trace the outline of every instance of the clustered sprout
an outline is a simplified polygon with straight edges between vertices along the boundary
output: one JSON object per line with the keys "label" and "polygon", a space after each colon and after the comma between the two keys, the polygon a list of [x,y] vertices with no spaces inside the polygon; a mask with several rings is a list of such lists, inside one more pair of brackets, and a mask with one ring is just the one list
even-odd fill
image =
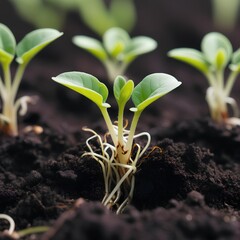
{"label": "clustered sprout", "polygon": [[[0,115],[0,130],[6,134],[12,136],[18,135],[18,130],[17,119],[18,111],[20,115],[24,115],[27,110],[27,103],[31,102],[31,98],[27,96],[23,96],[16,100],[16,97],[18,92],[19,86],[26,68],[31,59],[40,51],[50,43],[62,35],[59,31],[52,29],[41,29],[33,31],[29,33],[16,45],[16,41],[14,36],[10,29],[5,25],[0,23],[0,62],[2,69],[3,77],[0,76],[0,95],[2,102],[2,112]],[[19,64],[14,77],[13,80],[11,76],[10,66],[16,54],[16,62]]]}
{"label": "clustered sprout", "polygon": [[[192,65],[194,67],[204,74],[208,81],[209,87],[206,92],[206,100],[209,106],[211,116],[214,121],[218,123],[228,123],[235,124],[240,121],[236,121],[239,113],[236,101],[230,96],[230,94],[236,79],[240,72],[240,49],[234,52],[233,51],[232,46],[230,42],[225,36],[220,33],[212,32],[205,35],[201,43],[201,52],[197,50],[189,48],[180,48],[171,50],[168,54],[171,57]],[[228,65],[230,73],[227,79],[224,81],[225,70]],[[232,108],[233,118],[229,118],[229,114],[228,103]]]}
{"label": "clustered sprout", "polygon": [[[99,108],[105,121],[109,133],[103,138],[91,129],[85,128],[86,131],[89,131],[93,134],[86,142],[89,151],[83,154],[83,156],[90,156],[100,163],[102,169],[105,187],[105,195],[102,201],[104,205],[112,209],[116,208],[118,214],[127,205],[132,198],[134,189],[134,174],[139,160],[149,146],[151,138],[149,133],[145,132],[136,135],[135,132],[140,115],[147,106],[174,89],[182,83],[178,81],[172,76],[162,73],[156,73],[146,76],[135,88],[132,80],[127,80],[122,76],[117,76],[114,82],[113,88],[114,96],[118,105],[118,116],[116,124],[113,124],[108,112],[110,105],[106,102],[108,97],[108,88],[95,77],[89,74],[81,72],[66,72],[54,77],[53,80],[81,94],[89,99],[96,104]],[[126,105],[131,98],[135,106],[129,109],[133,112],[133,117],[129,131],[126,123],[124,126],[124,113]],[[139,144],[133,141],[141,137],[146,137],[147,142],[144,148]],[[101,148],[99,152],[94,151],[91,142],[97,140]],[[107,138],[110,134],[110,140]]]}
{"label": "clustered sprout", "polygon": [[106,69],[109,80],[113,82],[115,78],[119,75],[124,75],[125,72],[130,63],[140,55],[147,53],[154,50],[157,46],[157,42],[151,38],[145,36],[141,36],[130,38],[129,34],[124,30],[120,28],[115,27],[108,30],[104,33],[102,43],[98,40],[87,36],[82,35],[73,37],[73,43],[82,48],[88,51],[102,62]]}
{"label": "clustered sprout", "polygon": [[9,236],[12,238],[18,240],[16,239],[24,238],[25,236],[33,234],[46,232],[49,228],[50,227],[43,226],[29,227],[25,229],[19,231],[15,231],[15,223],[13,219],[13,218],[6,214],[0,214],[0,220],[4,220],[8,222],[9,224],[9,228],[3,231],[3,233],[5,236]]}

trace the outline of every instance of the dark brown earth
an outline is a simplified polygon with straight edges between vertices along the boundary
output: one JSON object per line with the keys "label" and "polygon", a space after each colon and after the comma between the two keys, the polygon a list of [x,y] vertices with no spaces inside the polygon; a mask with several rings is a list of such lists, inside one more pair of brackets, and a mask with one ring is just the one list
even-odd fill
{"label": "dark brown earth", "polygon": [[[159,44],[158,50],[141,57],[130,66],[127,73],[136,83],[152,72],[163,72],[170,73],[183,82],[182,86],[147,109],[140,120],[138,131],[149,131],[152,137],[152,145],[140,161],[136,175],[136,186],[132,202],[122,215],[117,215],[109,211],[99,203],[104,195],[103,181],[100,165],[91,158],[81,158],[82,153],[86,150],[85,141],[89,136],[80,129],[85,125],[104,134],[105,127],[97,108],[87,100],[50,80],[54,76],[65,71],[77,70],[91,73],[103,81],[106,77],[104,70],[99,62],[83,51],[75,47],[71,42],[71,37],[77,34],[87,34],[96,37],[80,20],[75,13],[69,14],[64,31],[64,36],[46,49],[31,63],[24,77],[19,95],[36,95],[40,98],[37,103],[30,107],[27,116],[19,118],[20,136],[15,138],[9,138],[0,134],[0,213],[8,214],[15,219],[17,230],[32,226],[42,225],[52,227],[44,236],[27,237],[26,239],[48,240],[109,239],[153,239],[240,240],[240,234],[240,126],[230,129],[214,124],[208,117],[208,110],[205,98],[206,81],[199,73],[187,66],[166,57],[167,50],[178,47],[191,47],[198,48],[202,37],[209,31],[217,31],[211,21],[209,1],[198,1],[182,0],[178,5],[175,0],[147,2],[143,0],[136,2],[138,21],[132,35],[147,35],[157,40]],[[18,41],[34,27],[19,18],[8,1],[2,0],[0,8],[0,21],[9,26],[16,35]],[[239,47],[238,25],[232,33],[223,32],[231,39],[235,50]],[[40,126],[44,131],[39,134],[35,133],[29,126]],[[233,95],[238,99],[240,87],[237,83]],[[0,221],[0,231],[8,227],[7,223]],[[110,113],[116,114],[115,104]],[[9,239],[1,233],[0,239]]]}

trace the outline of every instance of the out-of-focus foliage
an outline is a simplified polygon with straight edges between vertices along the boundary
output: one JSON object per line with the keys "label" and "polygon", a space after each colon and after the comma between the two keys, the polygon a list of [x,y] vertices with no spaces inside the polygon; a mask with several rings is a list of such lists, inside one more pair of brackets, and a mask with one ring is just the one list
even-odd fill
{"label": "out-of-focus foliage", "polygon": [[111,0],[108,6],[104,0],[10,0],[15,7],[20,16],[25,20],[31,23],[39,28],[46,27],[50,27],[60,29],[62,28],[68,12],[75,12],[77,11],[84,22],[88,27],[98,34],[101,35],[107,30],[112,27],[120,27],[124,29],[129,32],[134,26],[136,19],[136,13],[134,4],[133,0]]}
{"label": "out-of-focus foliage", "polygon": [[212,0],[213,17],[214,23],[217,27],[224,30],[231,31],[234,27],[236,23],[238,17],[240,5],[240,0]]}

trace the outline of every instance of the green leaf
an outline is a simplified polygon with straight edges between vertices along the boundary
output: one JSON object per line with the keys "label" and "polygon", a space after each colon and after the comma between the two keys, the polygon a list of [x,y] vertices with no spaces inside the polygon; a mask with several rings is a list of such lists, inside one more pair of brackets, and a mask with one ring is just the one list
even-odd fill
{"label": "green leaf", "polygon": [[125,105],[130,98],[133,91],[134,85],[133,81],[132,80],[126,81],[124,77],[120,76],[119,76],[115,79],[114,84],[114,94],[115,98],[118,103],[118,105]]}
{"label": "green leaf", "polygon": [[54,29],[46,28],[44,29],[40,29],[33,31],[29,33],[18,43],[17,48],[17,62],[21,64],[26,64],[40,51],[49,44],[64,34]]}
{"label": "green leaf", "polygon": [[187,63],[202,72],[205,73],[208,71],[208,64],[203,55],[200,51],[194,49],[188,48],[177,48],[179,49],[174,49],[168,52],[168,56],[169,56],[173,58],[184,62]]}
{"label": "green leaf", "polygon": [[95,77],[89,74],[82,72],[68,72],[60,74],[56,77],[51,78],[57,82],[81,94],[91,100],[95,103],[100,107],[108,107],[109,105],[105,103],[108,96],[108,90],[106,86],[102,83]]}
{"label": "green leaf", "polygon": [[100,41],[97,40],[93,38],[85,36],[76,36],[74,37],[73,38],[73,43],[79,47],[84,49],[88,51],[100,60],[103,61],[105,61],[107,58],[107,54]]}
{"label": "green leaf", "polygon": [[15,55],[15,51],[16,43],[14,36],[9,28],[3,24],[0,23],[0,62],[3,64],[10,64],[12,61]]}
{"label": "green leaf", "polygon": [[232,71],[236,71],[240,72],[240,49],[238,49],[238,50],[234,52],[232,56],[232,60],[230,66],[229,66]]}
{"label": "green leaf", "polygon": [[202,51],[207,61],[211,64],[216,67],[219,67],[217,58],[220,50],[222,51],[221,56],[222,60],[222,67],[225,67],[231,58],[232,56],[232,46],[230,42],[223,34],[215,32],[211,32],[204,36],[204,37],[201,44]]}
{"label": "green leaf", "polygon": [[130,62],[135,59],[138,55],[140,55],[153,51],[157,46],[157,42],[151,38],[143,36],[139,36],[132,39],[129,44],[125,50],[124,55],[125,53],[125,61]]}
{"label": "green leaf", "polygon": [[110,28],[114,26],[116,26],[116,24],[109,11],[104,1],[100,0],[78,0],[78,3],[81,17],[86,25],[95,32],[97,33],[101,36]]}
{"label": "green leaf", "polygon": [[[18,14],[23,20],[28,22],[37,27],[38,28],[43,28],[47,27],[54,28],[58,29],[62,27],[65,20],[65,15],[64,10],[61,9],[58,4],[58,7],[54,6],[54,2],[50,4],[50,0],[45,1],[41,0],[35,0],[31,1],[27,0],[10,0],[15,8],[16,8]],[[56,1],[55,4],[56,5]]]}
{"label": "green leaf", "polygon": [[225,51],[223,49],[219,49],[216,55],[215,64],[217,68],[217,69],[221,69],[225,67],[225,59],[226,59],[225,55]]}
{"label": "green leaf", "polygon": [[235,64],[240,64],[240,48],[234,52],[232,56],[232,62],[230,63]]}
{"label": "green leaf", "polygon": [[129,43],[130,41],[130,37],[126,31],[120,28],[115,27],[110,29],[103,35],[103,42],[104,46],[108,52],[110,56],[116,57],[123,52]]}
{"label": "green leaf", "polygon": [[134,89],[132,95],[132,100],[135,106],[135,108],[130,109],[133,111],[142,111],[150,104],[174,89],[178,87],[182,83],[177,80],[177,79],[170,75],[162,73],[156,73],[149,75],[142,80]]}
{"label": "green leaf", "polygon": [[[136,22],[137,17],[136,14],[136,10],[134,2],[134,0],[112,0],[110,4],[109,10],[111,15],[115,21],[116,22],[116,26],[120,27],[124,29],[128,32],[130,32],[133,28]],[[123,18],[123,14],[124,12],[124,16]]]}

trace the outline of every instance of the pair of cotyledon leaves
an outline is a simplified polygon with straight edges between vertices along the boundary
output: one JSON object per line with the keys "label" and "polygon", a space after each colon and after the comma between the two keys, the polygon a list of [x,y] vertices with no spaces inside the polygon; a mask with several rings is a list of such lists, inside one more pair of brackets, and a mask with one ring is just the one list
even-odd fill
{"label": "pair of cotyledon leaves", "polygon": [[240,49],[239,49],[233,53],[232,46],[230,42],[222,33],[212,32],[205,35],[201,43],[201,52],[197,50],[189,48],[180,48],[171,50],[168,54],[169,56],[187,63],[198,69],[200,71],[204,73],[214,70],[224,69],[231,60],[230,66],[231,70],[240,72]]}
{"label": "pair of cotyledon leaves", "polygon": [[36,30],[29,33],[17,44],[14,36],[10,29],[5,25],[0,23],[0,64],[10,64],[16,55],[17,56],[16,61],[20,64],[26,64],[40,51],[50,43],[62,35],[62,33],[56,30],[47,28],[41,29]]}
{"label": "pair of cotyledon leaves", "polygon": [[[130,109],[135,112],[142,112],[146,107],[159,98],[171,91],[177,87],[181,84],[177,79],[170,75],[162,73],[155,73],[145,77],[134,89],[134,84],[132,80],[126,81],[123,77],[119,76],[115,79],[114,84],[114,95],[119,106],[124,106],[131,97],[135,107]],[[108,88],[95,77],[89,74],[82,72],[67,72],[59,75],[53,78],[53,80],[83,95],[97,104],[99,108],[109,107],[110,105],[106,103],[108,95]]]}
{"label": "pair of cotyledon leaves", "polygon": [[151,38],[145,36],[141,36],[130,38],[129,34],[124,30],[120,28],[115,27],[106,31],[103,37],[103,43],[102,43],[96,39],[86,36],[75,36],[72,41],[78,46],[85,49],[91,53],[101,61],[105,62],[109,57],[128,63],[132,61],[139,55],[149,52],[153,50],[157,47],[157,42]]}

